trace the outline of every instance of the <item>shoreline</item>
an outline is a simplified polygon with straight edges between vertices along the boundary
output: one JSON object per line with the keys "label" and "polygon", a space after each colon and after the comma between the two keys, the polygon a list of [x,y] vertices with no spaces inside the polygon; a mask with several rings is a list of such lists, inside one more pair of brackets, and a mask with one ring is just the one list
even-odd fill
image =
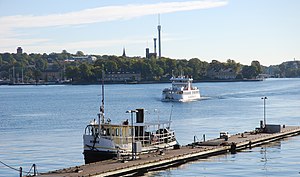
{"label": "shoreline", "polygon": [[[97,85],[102,83],[100,82],[75,82],[71,83],[71,82],[69,83],[14,83],[16,84],[8,83],[0,83],[0,87],[2,85],[14,85],[18,86],[25,85],[23,86],[30,85]],[[210,79],[212,80],[194,80],[193,83],[197,83],[214,82],[256,82],[263,81],[266,79],[240,79],[222,80],[216,80]],[[105,84],[153,84],[168,83],[172,83],[169,81],[136,81],[132,82],[120,81],[111,82],[105,81]]]}

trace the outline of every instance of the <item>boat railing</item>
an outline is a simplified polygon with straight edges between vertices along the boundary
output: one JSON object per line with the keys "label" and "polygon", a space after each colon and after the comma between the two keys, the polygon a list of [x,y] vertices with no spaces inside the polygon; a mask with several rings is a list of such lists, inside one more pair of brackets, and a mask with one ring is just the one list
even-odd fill
{"label": "boat railing", "polygon": [[175,140],[175,135],[174,131],[168,131],[170,132],[166,132],[158,133],[154,134],[154,138],[151,140],[154,140],[150,143],[155,145],[157,144],[160,144],[167,143],[171,142]]}
{"label": "boat railing", "polygon": [[108,136],[110,135],[100,137],[107,139],[111,139],[112,138],[115,143],[122,146],[123,145],[132,143],[132,139],[134,141],[134,142],[139,141],[141,142],[142,146],[158,145],[160,144],[167,143],[171,142],[175,140],[175,135],[174,131],[170,131],[166,132],[162,132],[154,133],[142,136],[135,136],[132,138],[132,136]]}

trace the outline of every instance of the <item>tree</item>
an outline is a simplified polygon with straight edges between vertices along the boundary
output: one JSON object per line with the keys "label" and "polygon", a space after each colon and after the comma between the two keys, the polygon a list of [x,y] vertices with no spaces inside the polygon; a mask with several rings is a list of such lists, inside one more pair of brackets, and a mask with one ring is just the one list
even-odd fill
{"label": "tree", "polygon": [[77,51],[76,54],[76,56],[84,56],[84,53],[81,51]]}
{"label": "tree", "polygon": [[116,62],[111,60],[109,60],[105,62],[105,67],[108,71],[113,72],[117,72],[118,70],[118,66]]}
{"label": "tree", "polygon": [[47,67],[48,63],[44,58],[43,60],[41,56],[35,56],[35,67],[41,71],[44,71]]}
{"label": "tree", "polygon": [[66,71],[66,75],[67,77],[72,79],[72,81],[78,81],[80,78],[80,71],[78,67],[76,66],[67,66]]}
{"label": "tree", "polygon": [[236,74],[238,74],[240,72],[241,68],[241,64],[240,63],[236,63],[234,60],[228,59],[225,64],[226,69],[230,69],[229,68],[233,70],[235,73]]}
{"label": "tree", "polygon": [[259,61],[254,60],[254,61],[251,62],[251,66],[255,67],[257,75],[262,73],[262,66],[261,66]]}
{"label": "tree", "polygon": [[38,83],[41,75],[41,71],[37,69],[34,69],[33,73],[35,80],[36,83]]}
{"label": "tree", "polygon": [[192,70],[191,73],[194,79],[200,79],[202,75],[203,71],[202,70],[202,62],[197,58],[192,58],[194,59],[190,59],[188,62],[188,68],[189,66]]}
{"label": "tree", "polygon": [[212,70],[217,72],[221,70],[223,68],[225,68],[223,63],[220,62],[216,60],[212,60],[212,61],[209,65],[208,70]]}
{"label": "tree", "polygon": [[96,66],[94,67],[93,67],[92,71],[96,80],[101,80],[102,78],[102,70],[103,70],[102,66]]}
{"label": "tree", "polygon": [[93,72],[92,74],[92,69],[93,69],[91,65],[89,65],[86,63],[82,63],[79,67],[81,79],[83,81],[90,81],[92,80]]}
{"label": "tree", "polygon": [[256,67],[252,66],[244,66],[242,69],[242,74],[244,78],[251,79],[255,78],[258,74],[257,73]]}
{"label": "tree", "polygon": [[166,58],[166,63],[165,61],[167,68],[165,69],[165,73],[170,75],[174,74],[173,73],[177,68],[177,64],[176,60],[170,59],[171,58]]}
{"label": "tree", "polygon": [[17,62],[15,58],[14,59],[13,55],[9,54],[11,55],[8,55],[7,59],[6,59],[8,63],[12,66]]}

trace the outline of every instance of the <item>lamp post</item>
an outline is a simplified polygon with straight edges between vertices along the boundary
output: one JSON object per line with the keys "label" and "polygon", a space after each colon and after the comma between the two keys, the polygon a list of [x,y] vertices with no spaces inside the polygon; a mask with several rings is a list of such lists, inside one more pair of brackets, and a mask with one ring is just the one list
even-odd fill
{"label": "lamp post", "polygon": [[262,97],[261,99],[265,100],[264,101],[264,128],[266,128],[266,101],[267,97]]}
{"label": "lamp post", "polygon": [[129,110],[125,112],[127,113],[131,113],[131,124],[132,128],[131,129],[132,143],[132,160],[134,160],[134,149],[133,148],[134,144],[134,140],[133,133],[134,135],[133,127],[134,129],[133,124],[133,113],[136,113],[138,111],[136,110]]}

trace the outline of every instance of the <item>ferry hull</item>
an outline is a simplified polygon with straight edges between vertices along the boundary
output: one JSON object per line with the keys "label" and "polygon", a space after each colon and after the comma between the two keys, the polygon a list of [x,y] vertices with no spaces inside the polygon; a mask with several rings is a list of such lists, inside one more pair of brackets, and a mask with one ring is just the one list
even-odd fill
{"label": "ferry hull", "polygon": [[117,154],[115,152],[105,151],[98,151],[88,150],[84,150],[83,155],[84,153],[85,164],[92,163],[105,160],[112,159],[115,157],[117,157]]}
{"label": "ferry hull", "polygon": [[162,96],[162,101],[173,101],[184,102],[198,100],[201,98],[199,92],[197,93],[199,94],[190,94],[186,95],[173,93],[163,93]]}

